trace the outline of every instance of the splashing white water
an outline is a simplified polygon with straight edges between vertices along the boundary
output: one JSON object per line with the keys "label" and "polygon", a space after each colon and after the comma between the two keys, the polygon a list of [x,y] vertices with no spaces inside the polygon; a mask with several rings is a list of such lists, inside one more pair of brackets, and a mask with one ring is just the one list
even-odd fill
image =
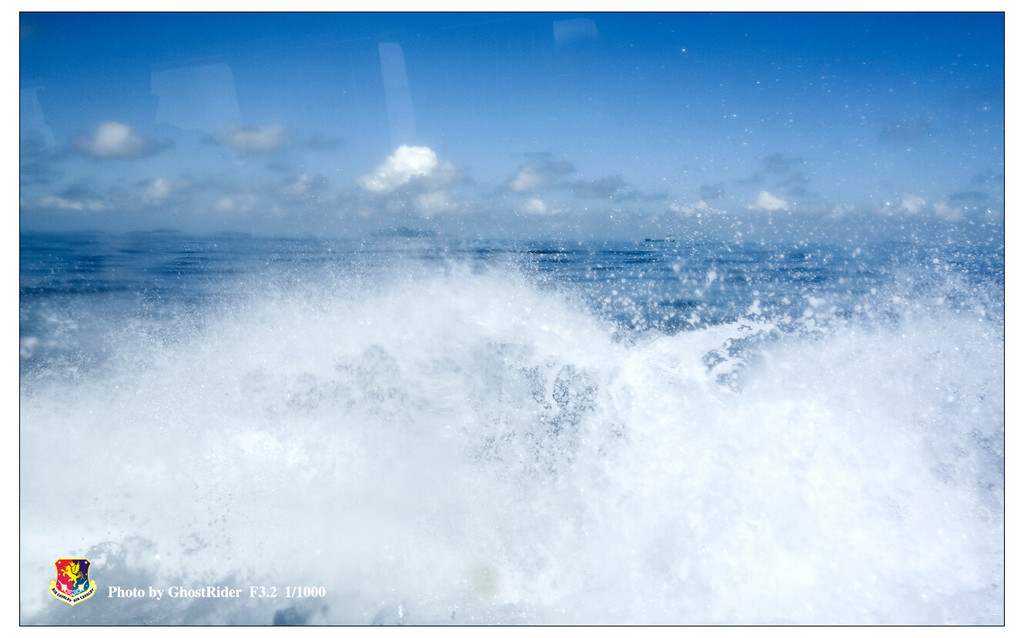
{"label": "splashing white water", "polygon": [[[199,322],[111,328],[115,356],[82,379],[40,383],[21,392],[21,471],[21,602],[23,623],[720,623],[1002,623],[1002,329],[980,316],[939,308],[905,311],[896,322],[837,323],[827,331],[778,333],[766,318],[668,335],[651,331],[630,345],[574,302],[505,271],[472,272],[457,268],[433,276],[391,277],[386,287],[350,280],[286,291],[267,289],[208,313]],[[55,558],[88,556],[102,595],[74,608],[54,602],[46,591]],[[112,585],[128,588],[225,585],[245,590],[238,600],[107,597]],[[283,587],[325,586],[326,598],[286,599]],[[250,586],[278,587],[277,599],[248,597]]]}

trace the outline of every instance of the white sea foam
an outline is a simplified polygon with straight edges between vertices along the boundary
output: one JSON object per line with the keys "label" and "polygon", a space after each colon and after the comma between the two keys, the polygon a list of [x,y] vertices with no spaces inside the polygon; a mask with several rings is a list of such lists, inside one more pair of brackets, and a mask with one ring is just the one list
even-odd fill
{"label": "white sea foam", "polygon": [[[389,284],[371,286],[359,277],[286,290],[267,288],[181,324],[109,326],[114,355],[82,379],[42,382],[22,390],[21,469],[21,602],[23,623],[775,623],[1001,623],[1003,618],[1002,328],[989,317],[941,306],[900,306],[884,321],[836,321],[826,330],[780,330],[766,317],[669,335],[651,331],[629,343],[574,301],[507,271],[454,268],[433,274],[385,277]],[[89,557],[102,595],[75,607],[55,603],[46,590],[54,559]],[[129,588],[223,585],[245,589],[239,600],[108,598],[106,586]],[[323,585],[326,599],[284,599],[284,586]],[[277,586],[277,599],[248,598],[250,586]]]}

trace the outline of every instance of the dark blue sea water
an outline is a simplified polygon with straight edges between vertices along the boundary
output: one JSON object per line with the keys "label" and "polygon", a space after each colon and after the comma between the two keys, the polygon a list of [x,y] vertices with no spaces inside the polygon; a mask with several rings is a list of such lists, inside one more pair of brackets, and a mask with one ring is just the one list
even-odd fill
{"label": "dark blue sea water", "polygon": [[[688,241],[568,242],[469,241],[418,235],[349,240],[259,238],[246,235],[194,236],[170,233],[21,235],[21,618],[23,623],[314,623],[1000,624],[1003,619],[1003,252],[1001,238],[955,243],[917,240],[757,242]],[[54,560],[88,557],[101,594],[72,608],[49,595]],[[218,585],[244,589],[240,599],[109,597],[111,585],[150,591]],[[285,587],[323,586],[325,597],[284,597]],[[276,586],[277,597],[250,596],[250,586]]]}

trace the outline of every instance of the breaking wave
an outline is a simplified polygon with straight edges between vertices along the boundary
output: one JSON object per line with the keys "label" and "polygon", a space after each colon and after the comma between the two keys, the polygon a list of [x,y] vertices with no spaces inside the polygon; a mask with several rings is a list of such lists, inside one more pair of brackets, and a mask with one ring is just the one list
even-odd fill
{"label": "breaking wave", "polygon": [[[777,318],[763,312],[687,331],[643,330],[624,340],[620,327],[579,300],[516,269],[448,263],[415,271],[321,276],[280,286],[265,284],[201,310],[91,326],[108,351],[103,359],[32,369],[21,378],[21,466],[21,615],[25,624],[418,624],[451,623],[1001,624],[1003,619],[1003,345],[1001,318],[933,293],[891,294],[873,315]],[[46,589],[54,559],[88,556],[100,595],[76,607],[55,604]],[[240,599],[110,597],[107,588],[198,588],[212,585],[242,588]],[[323,586],[327,597],[288,599],[284,587]],[[276,587],[277,598],[249,597],[250,587]]]}

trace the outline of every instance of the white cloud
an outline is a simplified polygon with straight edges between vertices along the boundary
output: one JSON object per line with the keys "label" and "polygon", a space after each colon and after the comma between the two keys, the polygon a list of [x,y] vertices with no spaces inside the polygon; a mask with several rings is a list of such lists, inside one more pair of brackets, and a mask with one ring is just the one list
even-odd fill
{"label": "white cloud", "polygon": [[326,179],[320,176],[315,177],[308,174],[300,174],[295,178],[284,184],[281,188],[281,192],[286,196],[296,198],[309,196],[314,194],[326,185]]}
{"label": "white cloud", "polygon": [[98,158],[133,158],[140,157],[153,153],[158,149],[158,145],[153,141],[142,138],[133,133],[131,127],[126,124],[118,122],[107,122],[99,124],[91,137],[80,137],[75,140],[75,145],[80,151]]}
{"label": "white cloud", "polygon": [[911,194],[905,194],[902,198],[902,208],[908,212],[912,213],[916,213],[922,210],[927,203],[925,199],[919,196]]}
{"label": "white cloud", "polygon": [[162,177],[153,180],[146,188],[143,195],[143,202],[150,205],[158,205],[167,199],[171,192],[172,188],[170,181]]}
{"label": "white cloud", "polygon": [[531,198],[518,208],[518,212],[527,214],[540,215],[546,214],[548,211],[546,204],[538,198]]}
{"label": "white cloud", "polygon": [[508,179],[507,185],[510,191],[517,193],[524,193],[550,186],[558,176],[570,173],[575,170],[570,163],[562,161],[556,161],[547,153],[531,155],[529,162],[520,168],[516,174]]}
{"label": "white cloud", "polygon": [[392,192],[417,177],[432,178],[436,181],[443,183],[454,179],[454,167],[447,163],[440,162],[433,150],[428,147],[401,145],[395,152],[376,168],[372,174],[360,177],[357,182],[360,187],[370,192],[384,194]]}
{"label": "white cloud", "polygon": [[933,209],[936,215],[944,219],[951,221],[955,221],[963,218],[962,210],[958,207],[952,207],[944,202],[941,202],[934,204]]}
{"label": "white cloud", "polygon": [[788,208],[786,201],[771,194],[767,191],[761,191],[758,196],[756,204],[756,207],[763,210],[768,211],[784,210]]}
{"label": "white cloud", "polygon": [[219,212],[232,213],[245,213],[250,211],[255,207],[257,200],[254,195],[247,193],[240,193],[221,196],[217,201],[215,207]]}
{"label": "white cloud", "polygon": [[725,211],[711,207],[705,200],[699,200],[698,202],[686,205],[675,203],[671,203],[668,207],[670,211],[687,216],[691,216],[695,215],[699,217],[704,214],[721,214]]}
{"label": "white cloud", "polygon": [[852,204],[846,203],[838,204],[833,207],[831,214],[833,218],[841,218],[856,211],[856,207]]}
{"label": "white cloud", "polygon": [[224,145],[244,152],[269,152],[277,149],[288,143],[288,130],[284,125],[276,123],[269,125],[252,125],[244,127],[231,127],[222,131],[218,139]]}
{"label": "white cloud", "polygon": [[443,212],[458,212],[464,208],[445,189],[459,179],[459,173],[453,164],[438,159],[436,153],[428,147],[403,145],[369,174],[358,178],[357,183],[361,189],[374,195],[373,207],[382,211],[397,212],[410,210],[427,217]]}
{"label": "white cloud", "polygon": [[427,217],[437,213],[453,210],[454,206],[452,202],[444,191],[434,191],[436,192],[422,193],[418,194],[414,199],[414,208],[421,214]]}
{"label": "white cloud", "polygon": [[513,178],[509,180],[509,189],[513,192],[518,193],[522,193],[537,189],[547,184],[550,179],[548,175],[538,172],[535,167],[529,165],[523,167]]}
{"label": "white cloud", "polygon": [[292,181],[284,185],[283,192],[288,195],[295,196],[300,196],[309,192],[313,182],[312,178],[306,174],[301,174]]}
{"label": "white cloud", "polygon": [[39,202],[40,206],[47,208],[55,208],[64,210],[96,212],[106,210],[108,207],[101,202],[96,200],[77,200],[56,196],[45,196]]}

